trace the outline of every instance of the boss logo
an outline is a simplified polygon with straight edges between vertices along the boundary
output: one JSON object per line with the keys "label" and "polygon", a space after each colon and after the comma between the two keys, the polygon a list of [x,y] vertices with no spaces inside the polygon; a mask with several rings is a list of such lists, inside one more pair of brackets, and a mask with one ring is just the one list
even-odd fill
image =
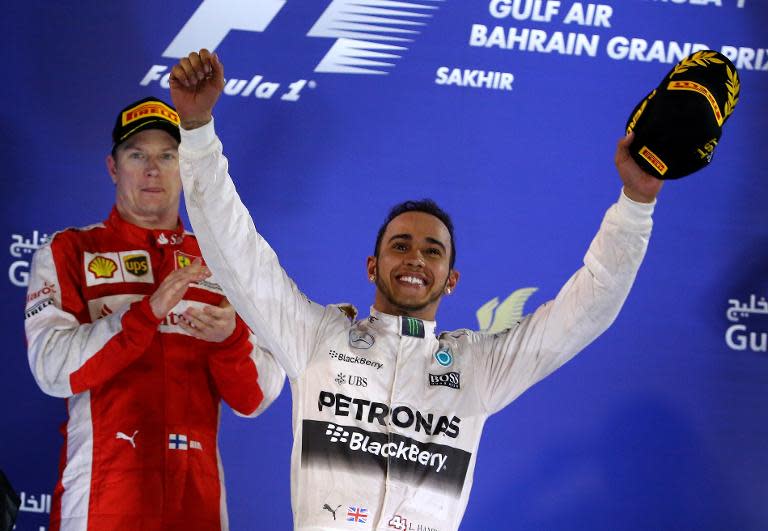
{"label": "boss logo", "polygon": [[428,374],[429,386],[444,386],[449,387],[453,389],[460,389],[460,373],[456,372],[448,372],[448,373],[436,375],[434,374]]}

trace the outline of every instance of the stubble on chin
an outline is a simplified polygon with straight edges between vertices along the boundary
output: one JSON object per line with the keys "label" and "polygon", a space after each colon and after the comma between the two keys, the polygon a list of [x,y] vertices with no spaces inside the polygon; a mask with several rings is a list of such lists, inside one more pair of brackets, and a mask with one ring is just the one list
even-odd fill
{"label": "stubble on chin", "polygon": [[448,281],[448,277],[444,282],[442,288],[431,295],[427,301],[422,304],[416,305],[411,305],[397,301],[389,289],[388,290],[382,281],[377,266],[375,285],[377,289],[384,297],[390,306],[394,307],[405,315],[407,315],[424,310],[426,308],[440,299]]}

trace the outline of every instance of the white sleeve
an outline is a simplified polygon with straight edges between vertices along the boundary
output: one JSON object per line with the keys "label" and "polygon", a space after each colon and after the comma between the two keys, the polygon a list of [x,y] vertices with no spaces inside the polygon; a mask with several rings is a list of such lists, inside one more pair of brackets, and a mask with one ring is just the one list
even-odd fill
{"label": "white sleeve", "polygon": [[629,292],[646,251],[652,227],[652,213],[655,205],[633,202],[622,193],[619,201],[610,207],[584,258],[584,264],[561,289],[555,299],[542,305],[532,314],[525,317],[517,326],[497,334],[472,334],[479,377],[489,385],[480,385],[480,394],[489,412],[495,412],[507,405],[529,387],[545,377],[569,360],[606,330],[616,318]]}
{"label": "white sleeve", "polygon": [[275,253],[256,230],[252,218],[240,199],[228,171],[228,162],[222,151],[222,145],[215,133],[213,121],[202,127],[188,131],[181,128],[180,169],[188,214],[204,258],[236,310],[265,347],[269,349],[291,378],[296,378],[306,366],[319,328],[326,310],[308,299],[282,269]]}

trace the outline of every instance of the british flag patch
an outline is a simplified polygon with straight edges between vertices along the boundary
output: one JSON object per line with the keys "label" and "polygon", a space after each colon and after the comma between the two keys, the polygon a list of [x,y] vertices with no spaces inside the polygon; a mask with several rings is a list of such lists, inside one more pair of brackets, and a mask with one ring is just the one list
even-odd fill
{"label": "british flag patch", "polygon": [[350,506],[347,512],[347,521],[350,522],[365,524],[367,521],[368,514],[368,510],[362,507],[358,507]]}

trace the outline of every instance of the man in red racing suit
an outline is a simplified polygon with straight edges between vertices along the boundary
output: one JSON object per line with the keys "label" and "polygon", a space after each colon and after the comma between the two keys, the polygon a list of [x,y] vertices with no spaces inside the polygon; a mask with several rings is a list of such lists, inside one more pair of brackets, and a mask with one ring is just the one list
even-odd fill
{"label": "man in red racing suit", "polygon": [[249,329],[235,313],[204,266],[195,236],[185,231],[178,216],[178,131],[174,110],[158,100],[146,99],[130,106],[119,115],[114,135],[115,148],[107,163],[117,188],[117,203],[105,223],[60,232],[34,256],[25,315],[30,367],[43,392],[66,399],[69,417],[62,430],[65,440],[52,508],[51,529],[214,530],[228,529],[224,480],[217,442],[221,398],[241,415],[257,416],[280,392],[285,376],[270,354],[254,345]]}

